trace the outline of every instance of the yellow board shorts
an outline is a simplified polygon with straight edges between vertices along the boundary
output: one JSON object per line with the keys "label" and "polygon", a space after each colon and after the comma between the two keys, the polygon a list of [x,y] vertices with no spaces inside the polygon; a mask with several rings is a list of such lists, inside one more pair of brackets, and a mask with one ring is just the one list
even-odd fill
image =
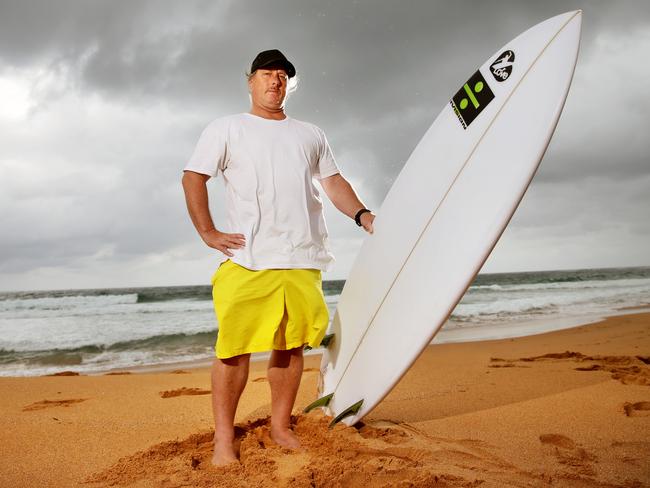
{"label": "yellow board shorts", "polygon": [[216,344],[216,357],[223,359],[247,353],[269,351],[273,349],[286,350],[304,346],[318,347],[326,332],[329,321],[329,314],[322,291],[321,271],[317,269],[280,269],[250,270],[229,260],[222,263],[212,277],[213,301],[219,327]]}

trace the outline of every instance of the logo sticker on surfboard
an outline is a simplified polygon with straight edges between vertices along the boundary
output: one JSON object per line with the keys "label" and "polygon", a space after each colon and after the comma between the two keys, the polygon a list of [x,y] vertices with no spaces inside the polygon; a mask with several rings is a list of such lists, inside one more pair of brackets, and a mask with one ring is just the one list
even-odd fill
{"label": "logo sticker on surfboard", "polygon": [[495,61],[490,67],[490,70],[496,81],[502,82],[508,79],[512,71],[513,66],[515,58],[514,51],[508,50],[500,54]]}
{"label": "logo sticker on surfboard", "polygon": [[472,122],[494,98],[495,96],[480,71],[476,71],[454,96],[450,102],[463,128],[466,129]]}

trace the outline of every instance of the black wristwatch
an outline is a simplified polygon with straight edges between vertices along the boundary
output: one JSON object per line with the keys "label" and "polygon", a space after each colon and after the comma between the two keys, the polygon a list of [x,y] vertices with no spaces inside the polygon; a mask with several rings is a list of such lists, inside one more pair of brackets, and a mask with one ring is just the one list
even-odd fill
{"label": "black wristwatch", "polygon": [[355,222],[356,222],[357,226],[362,226],[360,219],[361,215],[368,212],[371,212],[371,210],[364,208],[357,212],[354,218]]}

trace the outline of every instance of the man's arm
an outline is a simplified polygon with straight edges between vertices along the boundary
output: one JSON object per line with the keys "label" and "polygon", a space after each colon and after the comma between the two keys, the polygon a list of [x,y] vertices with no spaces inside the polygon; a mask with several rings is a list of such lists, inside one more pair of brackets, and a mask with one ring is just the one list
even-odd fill
{"label": "man's arm", "polygon": [[[336,174],[319,180],[325,192],[336,208],[344,214],[353,219],[358,211],[366,207],[365,206],[350,183],[340,174]],[[364,229],[369,233],[373,233],[373,223],[375,215],[369,212],[361,214],[360,220]]]}
{"label": "man's arm", "polygon": [[217,249],[230,257],[234,256],[228,249],[236,249],[244,247],[245,243],[245,237],[241,234],[234,234],[222,233],[215,228],[209,209],[208,200],[208,193],[206,183],[210,176],[187,170],[189,171],[184,171],[182,181],[187,207],[192,221],[199,234],[205,243],[210,247]]}

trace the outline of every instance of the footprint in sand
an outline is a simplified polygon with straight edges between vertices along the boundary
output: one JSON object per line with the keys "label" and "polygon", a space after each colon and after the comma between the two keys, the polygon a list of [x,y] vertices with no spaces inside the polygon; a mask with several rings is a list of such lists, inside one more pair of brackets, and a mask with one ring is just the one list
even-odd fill
{"label": "footprint in sand", "polygon": [[543,362],[557,360],[570,360],[581,363],[589,362],[589,364],[573,368],[578,371],[603,371],[611,373],[611,378],[619,381],[624,384],[650,385],[650,368],[647,367],[650,362],[650,357],[646,356],[614,356],[598,355],[590,356],[574,351],[566,351],[559,353],[550,353],[538,356],[526,357],[515,359],[489,358],[492,363],[499,363],[489,365],[489,367],[497,368],[502,367],[511,367],[510,364],[514,364],[520,366],[517,362],[525,362],[530,363],[539,361]]}
{"label": "footprint in sand", "polygon": [[207,390],[199,388],[194,388],[182,387],[182,388],[171,390],[163,391],[159,393],[162,398],[168,398],[185,395],[206,395],[211,394],[211,390]]}
{"label": "footprint in sand", "polygon": [[645,416],[650,416],[650,402],[646,401],[639,402],[634,402],[636,403],[627,402],[623,405],[623,409],[626,416],[630,417]]}
{"label": "footprint in sand", "polygon": [[266,377],[259,377],[252,380],[250,381],[258,383],[259,382],[266,382],[268,381]]}
{"label": "footprint in sand", "polygon": [[377,439],[390,444],[400,444],[409,441],[409,436],[405,431],[396,429],[389,426],[385,426],[379,422],[375,422],[373,426],[364,425],[360,421],[357,427],[360,435],[365,439]]}
{"label": "footprint in sand", "polygon": [[573,440],[567,437],[560,434],[542,434],[539,438],[543,444],[550,444],[554,446],[563,448],[567,449],[571,449],[575,448],[575,444]]}
{"label": "footprint in sand", "polygon": [[578,475],[585,476],[594,476],[596,472],[593,465],[597,460],[595,455],[578,446],[572,439],[563,435],[550,433],[552,434],[543,434],[539,436],[541,443],[553,448],[550,453],[555,457],[558,463],[563,465],[571,471]]}
{"label": "footprint in sand", "polygon": [[517,364],[516,360],[509,360],[501,358],[491,357],[490,360],[491,364],[488,365],[489,368],[510,368],[514,367],[527,368],[531,366],[524,366],[526,365]]}
{"label": "footprint in sand", "polygon": [[61,406],[62,407],[68,407],[74,404],[83,402],[88,399],[63,399],[61,400],[42,400],[31,404],[26,406],[21,410],[26,411],[32,411]]}

